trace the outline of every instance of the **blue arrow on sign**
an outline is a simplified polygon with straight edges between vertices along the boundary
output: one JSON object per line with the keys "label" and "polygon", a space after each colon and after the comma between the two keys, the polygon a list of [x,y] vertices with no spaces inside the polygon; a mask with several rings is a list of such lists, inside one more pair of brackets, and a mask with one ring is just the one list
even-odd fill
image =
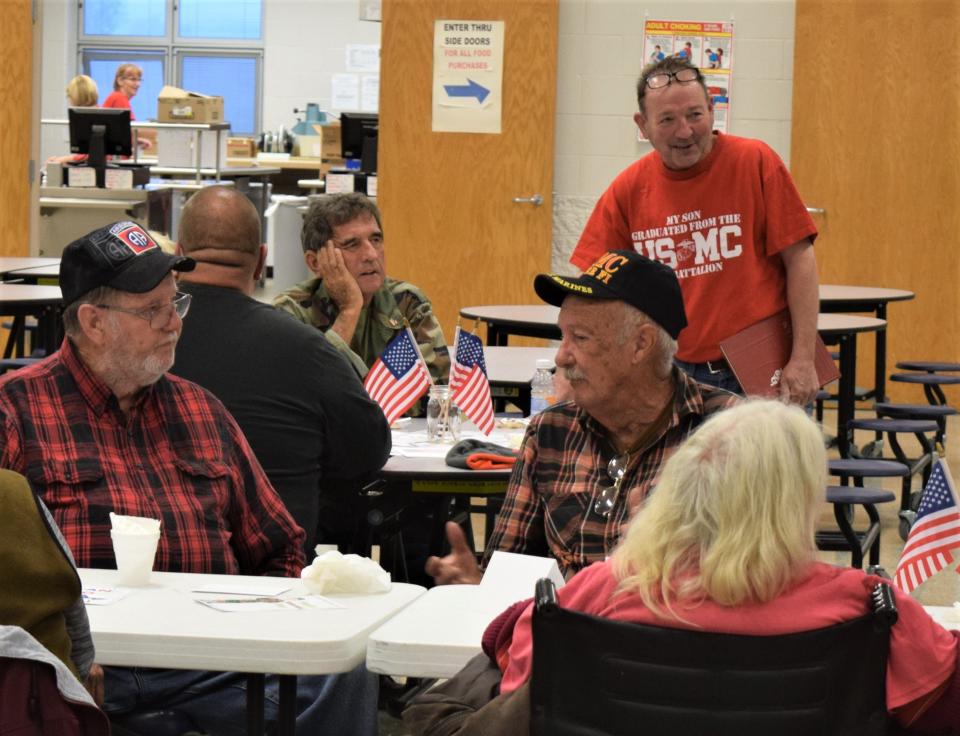
{"label": "blue arrow on sign", "polygon": [[490,90],[477,83],[472,80],[468,79],[468,85],[444,85],[445,92],[451,97],[476,97],[479,103],[483,102],[489,94]]}

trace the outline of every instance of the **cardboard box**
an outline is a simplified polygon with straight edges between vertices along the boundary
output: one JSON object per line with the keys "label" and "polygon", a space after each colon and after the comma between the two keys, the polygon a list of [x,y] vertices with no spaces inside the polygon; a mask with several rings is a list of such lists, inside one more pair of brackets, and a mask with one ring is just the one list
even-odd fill
{"label": "cardboard box", "polygon": [[257,156],[257,143],[255,139],[244,137],[229,137],[227,140],[227,156],[233,158],[253,158]]}
{"label": "cardboard box", "polygon": [[220,123],[224,122],[223,101],[223,96],[210,96],[184,90],[168,85],[162,88],[158,96],[158,105],[157,118],[158,122]]}
{"label": "cardboard box", "polygon": [[313,124],[315,135],[301,134],[297,136],[298,156],[305,157],[327,159],[339,159],[341,155],[341,131],[339,122],[323,125]]}

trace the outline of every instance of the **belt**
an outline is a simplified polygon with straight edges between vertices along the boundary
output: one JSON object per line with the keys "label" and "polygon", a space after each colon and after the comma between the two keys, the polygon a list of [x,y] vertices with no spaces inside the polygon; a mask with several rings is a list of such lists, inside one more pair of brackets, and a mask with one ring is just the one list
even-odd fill
{"label": "belt", "polygon": [[726,371],[730,371],[730,366],[726,359],[721,358],[711,361],[707,361],[698,365],[705,366],[709,373],[714,374]]}

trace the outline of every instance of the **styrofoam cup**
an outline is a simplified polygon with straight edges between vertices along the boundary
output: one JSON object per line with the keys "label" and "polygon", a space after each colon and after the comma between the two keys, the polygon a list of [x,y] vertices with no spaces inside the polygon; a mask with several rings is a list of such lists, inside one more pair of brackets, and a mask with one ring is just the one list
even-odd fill
{"label": "styrofoam cup", "polygon": [[118,584],[124,586],[138,587],[148,585],[154,562],[155,555],[159,539],[159,531],[143,533],[120,532],[111,529],[111,535],[118,572]]}

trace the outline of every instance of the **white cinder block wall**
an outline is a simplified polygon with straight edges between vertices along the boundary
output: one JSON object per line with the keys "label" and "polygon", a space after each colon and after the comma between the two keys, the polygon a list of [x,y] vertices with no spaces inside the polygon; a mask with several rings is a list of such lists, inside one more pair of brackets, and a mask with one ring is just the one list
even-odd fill
{"label": "white cinder block wall", "polygon": [[[651,147],[637,141],[632,115],[636,110],[634,86],[642,65],[644,19],[735,22],[730,133],[760,138],[789,160],[794,22],[794,0],[560,0],[556,135],[554,174],[553,269],[572,271],[567,259],[595,202],[614,176]],[[330,75],[345,71],[346,44],[378,44],[382,25],[360,20],[357,0],[266,0],[264,21],[265,47],[262,123],[267,131],[294,124],[293,108],[316,101],[324,111],[330,109]],[[74,0],[43,0],[42,117],[63,119],[66,114],[65,86],[75,73],[76,5]],[[42,129],[42,158],[67,151],[66,128]]]}
{"label": "white cinder block wall", "polygon": [[648,143],[639,143],[632,117],[637,109],[635,83],[643,64],[643,29],[645,20],[734,21],[733,79],[728,133],[763,139],[789,164],[795,0],[662,0],[656,3],[639,0],[560,0],[558,76],[553,228],[553,270],[576,273],[567,260],[597,199],[620,170],[651,150]]}

